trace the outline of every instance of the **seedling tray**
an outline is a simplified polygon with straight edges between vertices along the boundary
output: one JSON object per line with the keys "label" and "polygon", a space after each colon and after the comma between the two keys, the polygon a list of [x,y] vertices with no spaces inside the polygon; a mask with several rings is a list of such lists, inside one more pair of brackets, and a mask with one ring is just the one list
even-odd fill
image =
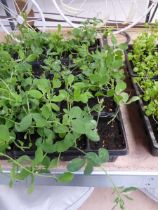
{"label": "seedling tray", "polygon": [[[145,102],[140,98],[141,99],[137,102],[140,109],[141,114],[144,124],[146,133],[148,137],[150,146],[151,154],[154,156],[158,156],[158,127],[153,118],[151,117],[146,116],[144,106],[145,106]],[[137,84],[134,81],[134,77],[136,77],[136,75],[132,76],[133,74],[133,70],[131,65],[131,61],[130,63],[127,56],[127,53],[125,53],[126,57],[126,63],[130,76],[132,84],[135,90],[137,96],[139,96],[141,95],[141,91]]]}
{"label": "seedling tray", "polygon": [[[122,156],[127,154],[128,152],[128,147],[126,135],[124,127],[122,117],[120,109],[118,115],[111,123],[107,124],[112,118],[112,116],[111,112],[107,117],[107,115],[103,116],[104,115],[100,116],[98,126],[99,124],[98,131],[99,133],[101,138],[99,142],[93,142],[89,140],[86,136],[82,136],[82,137],[78,143],[78,147],[85,152],[93,152],[97,153],[99,148],[103,147],[104,148],[108,149],[110,158],[109,157],[109,161],[115,161],[118,156]],[[84,154],[80,151],[74,148],[72,148],[65,152],[61,153],[61,159],[65,161],[68,161],[76,157],[80,156],[84,156]],[[35,153],[35,151],[31,150],[23,152],[24,151],[19,150],[15,150],[13,149],[10,155],[14,158],[18,158],[23,155],[27,155],[33,158]],[[58,154],[54,153],[49,155],[50,159],[58,156]]]}
{"label": "seedling tray", "polygon": [[126,65],[128,68],[128,72],[131,77],[137,77],[137,75],[133,70],[134,67],[132,62],[130,61],[129,61],[128,57],[128,53],[132,52],[132,45],[129,45],[128,49],[129,50],[125,51],[125,55]]}

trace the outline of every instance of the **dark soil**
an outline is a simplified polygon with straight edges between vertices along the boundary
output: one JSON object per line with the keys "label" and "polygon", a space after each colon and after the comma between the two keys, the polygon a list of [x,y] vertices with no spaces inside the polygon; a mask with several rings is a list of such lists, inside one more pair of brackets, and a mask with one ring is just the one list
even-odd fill
{"label": "dark soil", "polygon": [[101,47],[100,40],[98,38],[95,43],[89,47],[89,52],[91,52],[89,53],[94,52],[98,49],[98,50],[102,48]]}
{"label": "dark soil", "polygon": [[32,71],[35,78],[38,78],[42,75],[43,71],[42,67],[43,63],[43,61],[39,60],[40,61],[36,61],[32,62]]}
{"label": "dark soil", "polygon": [[95,143],[90,141],[90,147],[95,150],[96,150],[102,147],[107,149],[110,150],[118,150],[125,149],[126,147],[124,138],[120,124],[120,122],[118,119],[114,119],[113,121],[108,124],[108,122],[112,119],[110,118],[101,118],[99,119],[98,128],[98,132],[100,137],[100,141]]}
{"label": "dark soil", "polygon": [[[103,105],[104,107],[101,113],[101,115],[102,115],[106,114],[104,115],[111,113],[115,113],[117,109],[117,105],[116,104],[113,100],[113,98],[108,97],[104,97],[104,101]],[[91,108],[97,104],[98,104],[97,98],[93,98],[89,100],[89,104],[88,102],[90,108]],[[99,114],[98,113],[94,111],[91,113],[95,116]]]}

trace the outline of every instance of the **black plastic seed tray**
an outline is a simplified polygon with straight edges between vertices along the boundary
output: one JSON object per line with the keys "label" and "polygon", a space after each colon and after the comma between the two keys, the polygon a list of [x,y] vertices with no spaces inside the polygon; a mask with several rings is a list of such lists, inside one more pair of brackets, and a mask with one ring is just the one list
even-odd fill
{"label": "black plastic seed tray", "polygon": [[[145,127],[146,131],[149,141],[151,153],[154,156],[158,156],[158,126],[155,122],[153,118],[151,117],[146,116],[144,106],[145,106],[145,102],[140,98],[140,100],[138,102],[139,107],[141,112],[141,114]],[[132,84],[135,90],[137,96],[139,96],[141,95],[141,91],[138,86],[134,81],[134,77],[132,75],[131,78]],[[126,63],[129,73],[133,72],[131,64],[128,59],[127,54],[126,55]]]}
{"label": "black plastic seed tray", "polygon": [[126,65],[128,68],[128,70],[129,76],[133,77],[137,77],[137,75],[133,70],[134,67],[132,62],[130,61],[129,61],[128,57],[128,53],[131,52],[132,52],[132,46],[130,46],[126,52],[125,50],[125,55]]}
{"label": "black plastic seed tray", "polygon": [[[109,141],[108,148],[104,147],[103,143],[104,139],[102,137],[99,142],[93,142],[88,139],[84,136],[80,139],[78,147],[85,152],[93,152],[97,153],[99,148],[103,147],[107,149],[108,149],[110,158],[109,157],[109,161],[115,161],[118,156],[122,156],[127,154],[128,152],[128,147],[126,135],[124,127],[121,112],[120,110],[117,117],[111,122],[113,123],[106,124],[112,119],[111,116],[102,116],[99,118],[99,122],[107,130],[109,126],[109,135]],[[65,152],[61,153],[61,159],[65,161],[67,161],[79,156],[84,156],[84,154],[80,151],[76,149],[72,148]],[[11,155],[15,159],[23,155],[27,155],[31,157],[32,158],[34,157],[35,151],[26,151],[24,152],[20,150],[12,150]],[[58,156],[58,154],[54,153],[52,154],[48,154],[49,158],[53,158]],[[107,137],[105,134],[105,140]],[[113,142],[113,145],[111,145],[111,142]],[[116,147],[118,148],[116,150],[115,146]],[[106,131],[105,132],[106,135]]]}

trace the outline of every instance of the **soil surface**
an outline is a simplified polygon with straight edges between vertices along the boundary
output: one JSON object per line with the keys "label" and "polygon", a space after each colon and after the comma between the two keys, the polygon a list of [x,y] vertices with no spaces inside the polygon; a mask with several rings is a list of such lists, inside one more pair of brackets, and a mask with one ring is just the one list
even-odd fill
{"label": "soil surface", "polygon": [[90,141],[90,147],[95,150],[96,150],[102,147],[107,149],[110,150],[118,150],[125,149],[125,147],[126,147],[124,138],[121,127],[120,121],[116,118],[111,122],[110,123],[108,122],[112,119],[110,118],[101,118],[99,119],[98,128],[98,132],[100,137],[100,141],[95,143]]}
{"label": "soil surface", "polygon": [[[104,101],[103,104],[104,108],[103,108],[101,116],[103,114],[107,115],[105,114],[111,113],[115,113],[117,109],[117,105],[116,104],[113,100],[112,98],[108,97],[104,97]],[[97,98],[93,98],[89,100],[89,104],[88,102],[90,108],[91,108],[97,104],[98,104]],[[93,111],[92,113],[94,116],[98,115],[97,112]],[[100,97],[99,101],[101,99]]]}

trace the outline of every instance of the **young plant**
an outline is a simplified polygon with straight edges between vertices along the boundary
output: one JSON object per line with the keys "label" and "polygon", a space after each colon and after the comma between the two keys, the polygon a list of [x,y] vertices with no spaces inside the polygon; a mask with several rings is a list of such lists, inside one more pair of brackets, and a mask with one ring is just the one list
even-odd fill
{"label": "young plant", "polygon": [[[49,33],[36,32],[26,28],[21,28],[21,34],[18,38],[23,41],[20,43],[5,43],[0,45],[1,64],[0,73],[0,130],[1,134],[0,139],[0,156],[7,158],[12,165],[10,186],[17,179],[22,180],[29,176],[32,178],[32,184],[35,176],[45,176],[52,177],[61,182],[70,182],[73,178],[73,172],[80,170],[83,166],[85,174],[90,174],[95,166],[100,166],[109,159],[108,151],[104,148],[100,148],[97,153],[91,152],[85,153],[83,148],[79,146],[79,142],[86,137],[90,142],[97,142],[101,139],[98,133],[98,120],[101,112],[106,104],[104,98],[109,98],[115,101],[116,105],[127,104],[138,99],[137,97],[130,98],[125,91],[126,87],[123,68],[124,62],[124,55],[122,46],[117,44],[113,36],[113,47],[106,46],[102,49],[97,46],[93,51],[89,49],[96,41],[97,30],[94,24],[85,24],[83,27],[73,30],[69,39],[65,39],[62,34],[59,27],[57,32]],[[78,157],[69,162],[67,166],[67,171],[58,176],[43,173],[47,173],[51,170],[59,165],[63,153],[74,148],[84,155],[82,158]],[[16,159],[16,153],[20,152],[21,156]],[[64,61],[65,56],[69,59],[68,63]],[[91,106],[91,100],[95,100],[95,104]],[[31,157],[28,156],[28,151],[32,153]],[[93,114],[94,110],[97,114],[97,117]]]}
{"label": "young plant", "polygon": [[157,31],[153,30],[150,33],[144,32],[134,41],[133,47],[133,51],[129,54],[129,58],[132,62],[134,66],[134,71],[136,74],[135,81],[138,85],[140,89],[142,99],[144,100],[145,104],[144,109],[145,107],[145,112],[147,116],[152,116],[155,120],[156,124],[157,123],[158,117],[158,111],[157,107],[158,103],[158,80],[157,82],[158,76],[158,69],[157,60],[158,58],[157,45],[156,45],[158,37]]}

